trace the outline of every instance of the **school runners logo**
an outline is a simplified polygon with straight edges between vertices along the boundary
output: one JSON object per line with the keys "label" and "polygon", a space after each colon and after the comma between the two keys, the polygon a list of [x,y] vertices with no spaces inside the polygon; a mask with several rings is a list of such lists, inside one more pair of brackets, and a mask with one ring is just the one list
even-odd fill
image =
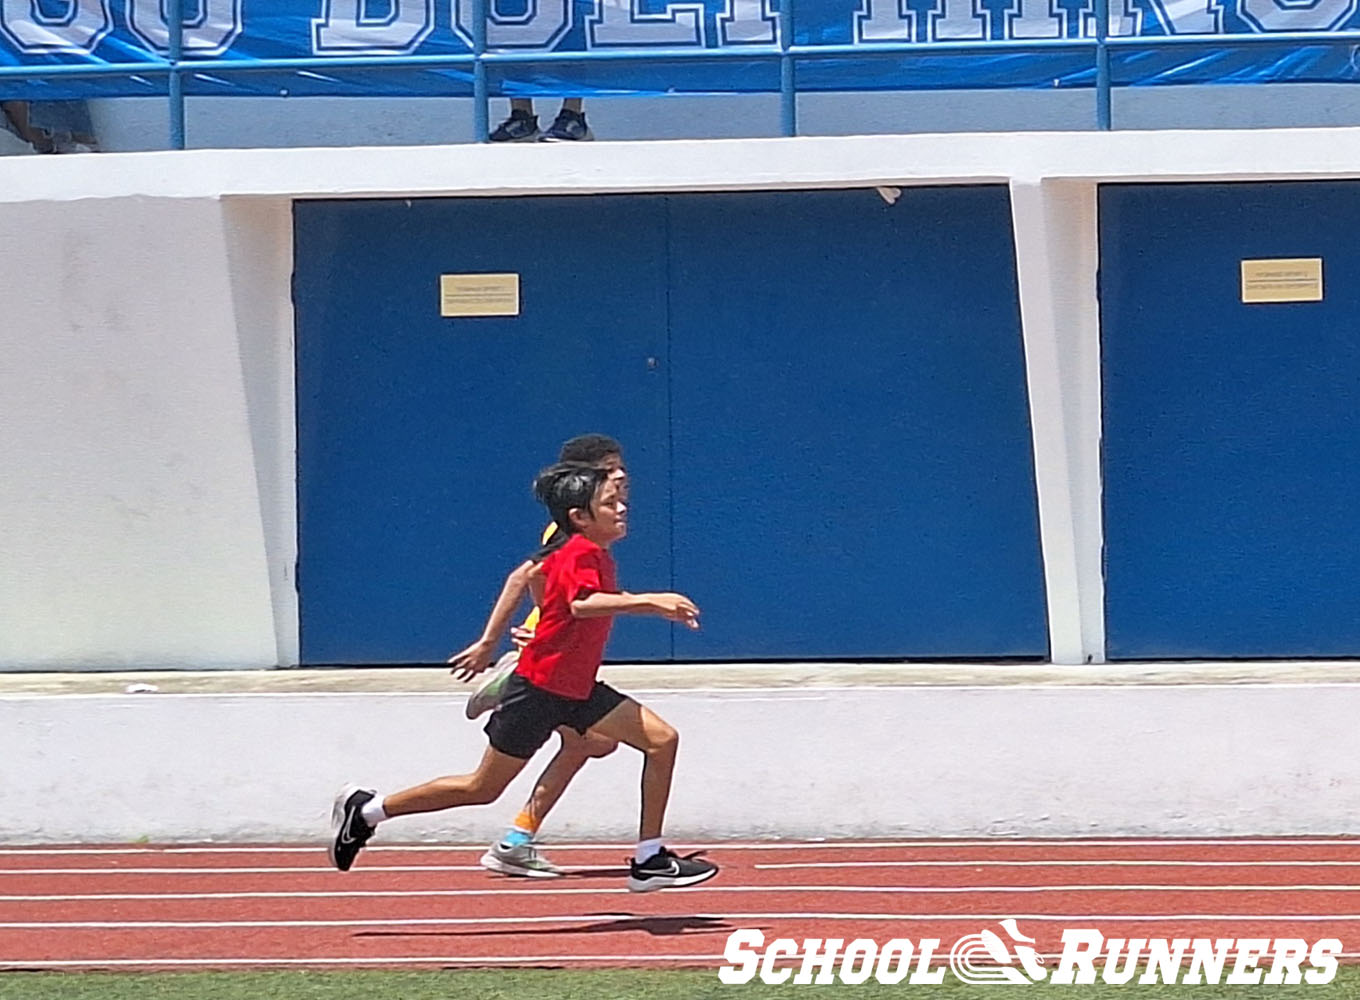
{"label": "school runners logo", "polygon": [[[1044,980],[1049,973],[1035,947],[1035,940],[1020,933],[1016,919],[1005,919],[999,924],[1014,945],[1013,952],[1000,935],[988,929],[958,939],[951,950],[949,958],[950,968],[956,978],[963,982],[977,985],[999,983],[1023,985]],[[1020,968],[1014,967],[1018,961]]]}
{"label": "school runners logo", "polygon": [[1312,942],[1299,938],[1109,938],[1091,928],[1065,929],[1061,932],[1062,951],[1048,960],[1038,952],[1035,940],[1022,932],[1014,918],[999,923],[1001,934],[989,927],[956,940],[943,963],[940,939],[892,939],[882,944],[864,937],[847,943],[840,938],[775,939],[766,947],[764,933],[756,929],[735,930],[727,940],[718,977],[725,984],[744,984],[757,977],[767,984],[860,984],[872,977],[882,984],[941,985],[947,973],[970,985],[1000,984],[1023,985],[1044,981],[1057,985],[1135,984],[1323,985],[1334,980],[1343,946],[1339,939],[1325,938]]}

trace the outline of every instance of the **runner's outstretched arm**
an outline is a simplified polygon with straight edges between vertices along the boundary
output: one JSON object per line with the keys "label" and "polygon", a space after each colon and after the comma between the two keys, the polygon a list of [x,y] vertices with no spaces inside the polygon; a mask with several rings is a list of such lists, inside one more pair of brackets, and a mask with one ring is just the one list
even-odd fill
{"label": "runner's outstretched arm", "polygon": [[450,656],[451,673],[459,680],[468,680],[487,668],[492,662],[500,637],[506,630],[529,587],[529,580],[536,564],[529,559],[514,568],[508,576],[488,618],[481,637],[464,649]]}

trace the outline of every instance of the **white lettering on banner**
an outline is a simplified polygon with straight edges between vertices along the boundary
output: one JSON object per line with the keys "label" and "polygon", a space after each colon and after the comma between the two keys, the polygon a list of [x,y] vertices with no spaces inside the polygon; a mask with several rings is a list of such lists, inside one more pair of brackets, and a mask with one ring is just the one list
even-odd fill
{"label": "white lettering on banner", "polygon": [[928,27],[928,40],[981,40],[988,37],[987,27],[991,14],[978,0],[935,0],[933,6],[925,11]]}
{"label": "white lettering on banner", "polygon": [[[549,48],[557,43],[571,28],[571,0],[528,0],[524,13],[517,15],[505,15],[500,13],[494,0],[487,0],[487,47],[492,48]],[[456,33],[471,47],[473,43],[473,0],[454,0]]]}
{"label": "white lettering on banner", "polygon": [[752,44],[774,44],[777,40],[777,19],[770,5],[770,0],[727,0],[724,11],[718,14],[717,19],[721,35],[721,45]]}
{"label": "white lettering on banner", "polygon": [[389,0],[389,8],[383,16],[370,16],[368,0],[324,0],[321,16],[311,20],[313,48],[314,55],[398,55],[411,53],[429,36],[435,25],[434,0]]}
{"label": "white lettering on banner", "polygon": [[45,15],[39,6],[39,0],[1,0],[0,5],[0,32],[12,40],[17,48],[26,53],[91,52],[111,30],[112,23],[107,0],[66,0],[64,13],[56,16]]}
{"label": "white lettering on banner", "polygon": [[1213,34],[1222,32],[1222,4],[1217,0],[1150,0],[1167,32],[1173,34]]}
{"label": "white lettering on banner", "polygon": [[700,3],[666,3],[658,13],[644,13],[639,9],[648,0],[600,0],[597,7],[598,14],[589,23],[589,43],[591,47],[656,45],[702,47],[704,43],[703,28],[704,5]]}
{"label": "white lettering on banner", "polygon": [[[1079,12],[1058,7],[1052,0],[1010,0],[1007,7],[998,9],[996,5],[984,5],[976,0],[935,0],[933,6],[924,10],[908,10],[905,0],[863,0],[855,16],[855,39],[857,43],[896,41],[982,40],[997,34],[1017,39],[1067,38],[1066,20]],[[924,37],[917,30],[917,15],[925,17]],[[993,32],[992,21],[998,17],[1003,18],[998,32]],[[1119,23],[1122,33],[1133,33],[1133,26]],[[1125,0],[1125,18],[1133,15],[1128,6],[1134,0]],[[1120,20],[1112,14],[1111,34]]]}
{"label": "white lettering on banner", "polygon": [[[185,19],[182,37],[183,52],[201,55],[217,55],[226,51],[242,30],[241,0],[198,0],[197,16]],[[131,31],[152,49],[164,53],[169,51],[169,30],[165,6],[162,0],[128,0],[127,15]],[[184,10],[187,16],[195,9],[192,0],[186,0]]]}
{"label": "white lettering on banner", "polygon": [[1066,20],[1077,13],[1066,11],[1051,0],[1012,0],[1004,14],[1005,24],[1004,33],[1007,38],[1029,39],[1061,38],[1067,36]]}
{"label": "white lettering on banner", "polygon": [[1110,985],[1139,984],[1325,984],[1334,980],[1342,947],[1340,940],[1329,937],[1310,944],[1300,939],[1238,938],[1107,938],[1095,928],[1064,929],[1061,933],[1063,949],[1051,971],[1036,950],[1036,941],[1021,932],[1014,918],[1000,921],[1000,933],[990,929],[957,938],[944,964],[934,965],[939,939],[911,940],[895,938],[881,945],[869,938],[856,938],[845,948],[843,939],[775,939],[766,947],[763,933],[755,929],[738,929],[728,936],[718,976],[722,984],[741,985],[758,978],[768,984],[830,985],[836,983],[860,985],[872,977],[884,985],[897,985],[907,978],[914,951],[918,957],[908,982],[912,985],[940,985],[948,971],[960,982],[971,984],[1049,982],[1055,985],[1089,986],[1100,980]]}
{"label": "white lettering on banner", "polygon": [[[1110,7],[1107,33],[1107,37],[1137,36],[1142,33],[1143,11],[1135,5],[1135,0],[1124,0],[1122,7],[1115,5]],[[1089,7],[1083,9],[1083,25],[1084,37],[1093,38],[1097,35],[1095,16]]]}
{"label": "white lettering on banner", "polygon": [[863,0],[855,15],[855,43],[897,41],[910,41],[914,40],[915,13],[907,9],[905,0]]}
{"label": "white lettering on banner", "polygon": [[1339,28],[1356,10],[1356,0],[1238,0],[1238,10],[1242,18],[1261,32],[1331,30]]}

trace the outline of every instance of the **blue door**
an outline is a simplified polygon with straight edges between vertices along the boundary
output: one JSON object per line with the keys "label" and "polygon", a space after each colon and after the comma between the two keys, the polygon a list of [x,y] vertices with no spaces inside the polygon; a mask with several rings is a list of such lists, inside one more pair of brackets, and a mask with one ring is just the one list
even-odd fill
{"label": "blue door", "polygon": [[[641,590],[670,586],[668,386],[664,369],[666,300],[663,199],[639,197],[599,199],[534,198],[299,202],[295,209],[295,292],[297,343],[299,557],[302,661],[309,664],[437,662],[478,635],[507,571],[536,547],[546,514],[530,495],[530,482],[567,437],[596,430],[622,440],[634,483],[631,534],[617,552],[622,582]],[[522,306],[517,317],[451,319],[440,316],[441,274],[518,273]],[[669,624],[632,618],[618,623],[609,655],[622,659],[663,659],[671,655]]]}
{"label": "blue door", "polygon": [[[1360,562],[1356,549],[1360,435],[1360,244],[1360,182],[1105,186],[1100,193],[1101,315],[1103,348],[1104,496],[1108,654],[1113,658],[1340,657],[1360,655]],[[1246,305],[1239,281],[1243,259],[1322,258],[1323,301]]]}
{"label": "blue door", "polygon": [[682,659],[1045,656],[1049,647],[1008,192],[995,187],[906,189],[892,206],[872,190],[706,195],[670,199],[674,578],[704,609],[702,632],[676,634],[676,656]]}
{"label": "blue door", "polygon": [[[527,484],[567,436],[598,429],[622,439],[634,484],[630,535],[617,549],[622,584],[630,590],[681,589],[701,603],[705,628],[696,634],[645,618],[619,621],[609,655],[618,660],[1044,656],[1047,633],[1009,207],[1004,187],[909,190],[891,207],[871,191],[620,197],[300,203],[296,208],[300,557],[303,660],[308,663],[437,662],[477,634],[507,569],[532,548],[544,519]],[[521,315],[508,318],[442,319],[437,305],[440,274],[517,273],[521,283]]]}

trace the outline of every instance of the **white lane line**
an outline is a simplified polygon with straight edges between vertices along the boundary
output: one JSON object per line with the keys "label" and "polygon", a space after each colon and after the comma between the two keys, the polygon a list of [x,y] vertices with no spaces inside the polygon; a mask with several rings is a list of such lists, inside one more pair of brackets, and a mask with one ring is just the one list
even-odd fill
{"label": "white lane line", "polygon": [[[726,957],[720,954],[664,954],[660,955],[580,955],[449,957],[423,956],[390,957],[240,958],[213,958],[77,959],[24,961],[12,959],[0,959],[0,971],[39,968],[172,966],[246,966],[337,965],[341,966],[374,965],[450,964],[469,965],[515,965],[619,962],[627,964],[653,962],[724,962]],[[1360,952],[1342,952],[1335,955],[1339,959],[1360,958]],[[1060,958],[1060,952],[1040,954],[1046,960]]]}
{"label": "white lane line", "polygon": [[[1301,847],[1347,846],[1360,848],[1360,837],[1320,839],[1300,837],[1265,839],[1243,838],[1150,838],[1087,840],[1077,839],[1019,839],[1005,838],[957,840],[837,841],[801,841],[676,844],[675,849],[749,850],[758,851],[912,849],[948,850],[958,848],[1029,847],[1060,849],[1099,847],[1150,847],[1215,846],[1244,847],[1275,846]],[[0,855],[56,855],[191,854],[312,853],[322,850],[323,846],[211,845],[116,847],[69,845],[56,847],[30,847],[0,848]],[[366,848],[368,852],[485,852],[485,843],[475,844],[409,844],[379,845]],[[632,843],[573,843],[545,845],[552,851],[632,851],[636,845]]]}
{"label": "white lane line", "polygon": [[830,921],[947,922],[1017,920],[1072,923],[1086,926],[1094,922],[1173,922],[1177,921],[1253,923],[1307,922],[1315,923],[1360,921],[1360,914],[1167,914],[1135,915],[988,913],[905,914],[897,913],[841,913],[806,912],[687,913],[683,914],[632,914],[614,913],[505,917],[376,918],[337,920],[151,921],[102,921],[0,922],[0,929],[15,930],[89,929],[112,930],[216,930],[238,928],[406,927],[624,923],[630,924],[669,921],[826,920]]}
{"label": "white lane line", "polygon": [[[945,894],[1121,892],[1360,892],[1360,885],[1313,884],[1225,885],[1203,884],[1101,884],[1079,883],[1017,886],[850,886],[838,885],[704,886],[705,893],[792,893]],[[239,899],[271,899],[495,897],[632,894],[625,888],[557,888],[535,887],[520,889],[383,890],[267,892],[250,892],[0,895],[0,903],[132,901],[161,900],[185,901]]]}
{"label": "white lane line", "polygon": [[403,964],[547,964],[597,962],[643,963],[648,962],[692,961],[718,962],[725,959],[721,954],[656,954],[650,955],[591,955],[459,956],[442,957],[426,956],[386,957],[244,958],[216,958],[74,959],[29,961],[0,958],[0,971],[37,968],[128,966],[214,966],[233,965],[256,966],[281,965],[370,965]]}
{"label": "white lane line", "polygon": [[[301,867],[172,867],[98,868],[0,869],[0,876],[47,875],[118,875],[125,874],[148,875],[177,875],[304,873],[318,873],[325,872],[339,874],[331,865]],[[447,866],[441,865],[373,866],[353,869],[349,874],[362,873],[409,872],[486,872],[480,865]],[[592,871],[608,866],[563,866],[564,871]],[[616,865],[620,870],[624,866]]]}
{"label": "white lane line", "polygon": [[[1285,860],[1233,860],[1229,861],[1094,859],[989,859],[971,860],[844,861],[755,864],[753,868],[759,870],[885,868],[1088,867],[1169,867],[1244,868],[1270,867],[1287,868],[1360,867],[1360,861],[1319,860],[1311,861]],[[311,866],[239,867],[31,868],[0,869],[0,876],[51,875],[224,875],[294,873],[334,873],[335,869],[328,865]],[[353,869],[348,875],[402,872],[485,872],[481,865],[372,865]],[[563,871],[570,873],[622,870],[622,864],[562,866]]]}
{"label": "white lane line", "polygon": [[918,860],[898,861],[850,861],[755,864],[752,868],[760,870],[871,868],[1028,867],[1219,867],[1242,868],[1269,867],[1360,867],[1360,861],[1317,860],[1313,861],[1283,860],[1231,860],[1227,861],[1126,859],[1073,859],[1063,860],[1043,859],[979,859],[973,860],[925,861]]}

